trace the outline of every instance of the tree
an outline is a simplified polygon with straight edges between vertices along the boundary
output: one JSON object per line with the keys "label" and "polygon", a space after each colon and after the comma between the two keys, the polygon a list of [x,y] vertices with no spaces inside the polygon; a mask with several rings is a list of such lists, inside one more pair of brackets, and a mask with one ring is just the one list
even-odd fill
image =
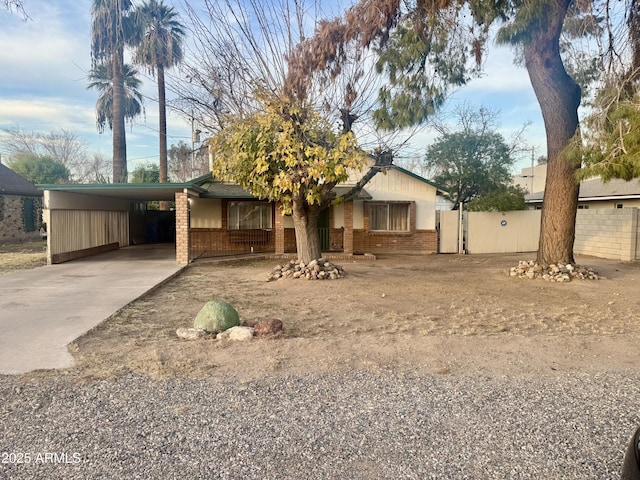
{"label": "tree", "polygon": [[210,171],[209,166],[208,149],[205,144],[204,148],[199,148],[194,152],[191,146],[183,141],[179,141],[178,144],[172,144],[168,151],[168,164],[169,178],[173,181],[184,182],[203,175]]}
{"label": "tree", "polygon": [[475,108],[469,105],[464,105],[456,109],[457,130],[453,131],[449,126],[440,122],[435,122],[435,128],[442,133],[428,148],[424,160],[424,168],[435,182],[447,188],[456,210],[461,203],[467,203],[479,197],[483,197],[498,191],[505,190],[511,181],[510,170],[515,161],[513,154],[523,149],[520,137],[525,127],[508,144],[502,136],[495,131],[498,126],[498,112],[483,107]]}
{"label": "tree", "polygon": [[172,7],[167,7],[162,1],[148,0],[140,7],[138,12],[143,30],[142,38],[135,54],[135,61],[141,65],[145,65],[152,74],[157,75],[158,87],[160,159],[159,165],[160,183],[167,182],[167,138],[165,70],[180,63],[183,57],[182,48],[182,43],[184,35],[184,26],[177,20],[178,14]]}
{"label": "tree", "polygon": [[22,0],[2,0],[4,8],[11,12],[15,11],[21,13],[25,19],[29,18],[24,8]]}
{"label": "tree", "polygon": [[265,98],[263,112],[257,112],[240,122],[234,123],[214,137],[212,145],[215,152],[214,175],[237,182],[256,196],[280,203],[282,214],[292,214],[296,237],[297,254],[300,261],[307,263],[321,256],[317,222],[320,212],[335,199],[334,186],[348,178],[348,169],[361,167],[362,153],[357,147],[352,133],[337,133],[317,114],[308,108]]}
{"label": "tree", "polygon": [[13,156],[21,154],[28,154],[40,156],[48,156],[68,168],[72,176],[76,176],[82,169],[88,146],[86,142],[82,140],[76,132],[62,129],[45,133],[23,130],[18,126],[8,129],[2,129],[3,135],[0,141],[4,151]]}
{"label": "tree", "polygon": [[600,17],[591,12],[592,2],[573,3],[569,0],[543,0],[536,2],[451,1],[431,2],[419,1],[408,6],[397,0],[362,0],[347,11],[344,17],[320,24],[315,35],[302,43],[290,57],[290,66],[300,72],[327,69],[338,71],[348,45],[365,48],[374,46],[379,53],[378,70],[386,75],[388,86],[381,91],[383,108],[377,116],[382,126],[395,127],[420,122],[441,103],[442,95],[451,85],[460,86],[478,69],[492,24],[502,22],[497,41],[515,45],[521,52],[542,112],[547,138],[548,166],[538,256],[538,262],[542,264],[573,262],[573,247],[578,188],[575,174],[580,166],[580,155],[574,138],[578,132],[577,110],[581,100],[581,89],[567,72],[560,52],[560,37],[567,19],[567,33],[598,34],[598,21]]}
{"label": "tree", "polygon": [[159,183],[160,179],[159,166],[153,163],[148,163],[146,164],[142,164],[137,166],[131,174],[131,183]]}
{"label": "tree", "polygon": [[127,182],[127,168],[125,122],[125,115],[124,48],[127,43],[134,42],[137,29],[134,16],[128,16],[132,9],[132,0],[93,0],[91,34],[92,43],[91,48],[92,59],[94,68],[101,64],[107,65],[111,68],[112,94],[111,122],[113,137],[113,183]]}
{"label": "tree", "polygon": [[[98,130],[101,134],[107,125],[110,130],[114,130],[114,125],[113,121],[114,117],[114,85],[112,79],[112,67],[108,64],[98,64],[89,72],[88,79],[90,82],[87,87],[89,89],[94,89],[98,90],[99,94],[96,104],[96,122]],[[123,67],[124,91],[123,113],[125,120],[133,121],[133,119],[143,113],[143,96],[139,90],[141,83],[138,77],[139,71],[126,63]]]}
{"label": "tree", "polygon": [[50,157],[32,154],[17,154],[9,165],[11,169],[31,182],[35,184],[49,184],[66,183],[69,178],[69,171],[64,165],[56,161]]}
{"label": "tree", "polygon": [[521,187],[509,185],[476,198],[467,204],[466,206],[469,211],[496,211],[503,212],[507,211],[524,210],[526,207],[524,196],[524,192]]}
{"label": "tree", "polygon": [[454,209],[458,209],[461,203],[466,203],[480,196],[486,195],[506,187],[510,180],[510,168],[514,163],[514,159],[510,156],[508,148],[501,135],[494,132],[489,132],[481,135],[473,132],[458,132],[444,135],[428,148],[424,161],[430,170],[437,173],[432,178],[438,184],[443,186],[449,190],[451,199],[454,203]]}
{"label": "tree", "polygon": [[[347,168],[358,165],[364,153],[356,147],[357,122],[372,114],[372,103],[363,92],[373,92],[375,75],[368,59],[353,52],[337,75],[315,72],[301,83],[297,71],[291,70],[287,60],[298,44],[311,33],[310,27],[319,19],[313,15],[322,9],[320,2],[293,0],[284,2],[249,0],[245,2],[207,2],[208,18],[190,9],[189,16],[192,22],[198,53],[184,68],[189,76],[181,96],[188,106],[183,111],[198,115],[198,123],[213,134],[214,175],[237,182],[259,197],[281,202],[283,211],[292,213],[296,234],[297,252],[301,260],[307,262],[320,256],[317,221],[319,213],[336,199],[331,187],[346,177]],[[379,152],[376,165],[364,174],[356,186],[358,190],[392,159],[379,136],[372,135]]]}

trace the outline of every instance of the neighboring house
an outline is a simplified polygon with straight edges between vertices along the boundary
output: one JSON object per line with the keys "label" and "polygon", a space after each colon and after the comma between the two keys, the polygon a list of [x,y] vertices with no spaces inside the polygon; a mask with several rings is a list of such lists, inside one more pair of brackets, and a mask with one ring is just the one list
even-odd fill
{"label": "neighboring house", "polygon": [[[153,200],[175,200],[175,236],[177,261],[183,264],[200,257],[253,252],[295,253],[295,234],[291,217],[281,215],[279,207],[272,202],[260,200],[236,185],[216,180],[209,174],[186,183],[172,184],[45,185],[45,214],[49,227],[49,262],[54,263],[97,252],[104,245],[127,245],[144,241],[140,235],[149,221],[149,212],[145,212],[145,202]],[[436,209],[437,197],[447,192],[435,184],[400,167],[392,166],[376,175],[354,199],[332,206],[321,214],[319,221],[321,247],[323,251],[347,254],[395,252],[416,253],[437,252]],[[347,183],[336,187],[336,194],[341,195],[351,188]],[[78,225],[93,225],[92,229],[82,228]]]}
{"label": "neighboring house", "polygon": [[[601,209],[636,207],[640,207],[640,182],[636,179],[629,181],[618,179],[613,179],[605,183],[599,178],[583,181],[580,185],[578,204],[578,209],[592,209],[596,208]],[[542,191],[531,194],[525,195],[525,202],[529,205],[537,209],[542,208],[544,192]]]}
{"label": "neighboring house", "polygon": [[512,176],[512,183],[517,186],[519,186],[526,192],[530,194],[532,193],[544,191],[545,187],[547,168],[547,164],[542,164],[531,167],[523,168],[520,174]]}
{"label": "neighboring house", "polygon": [[0,163],[0,243],[24,241],[33,238],[39,237],[39,231],[42,225],[42,201],[43,193],[36,188],[33,184],[4,165]]}

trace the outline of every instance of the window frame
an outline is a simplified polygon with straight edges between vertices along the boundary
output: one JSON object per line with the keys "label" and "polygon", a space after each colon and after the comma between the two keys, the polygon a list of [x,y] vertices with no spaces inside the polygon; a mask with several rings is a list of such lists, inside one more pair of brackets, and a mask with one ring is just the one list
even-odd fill
{"label": "window frame", "polygon": [[[369,220],[368,230],[373,233],[393,233],[402,234],[411,233],[411,202],[405,201],[373,201],[371,202],[367,202],[367,213]],[[406,229],[400,230],[394,230],[390,229],[391,223],[391,206],[401,206],[405,208],[406,216]],[[372,207],[386,206],[386,229],[378,229],[372,228]]]}
{"label": "window frame", "polygon": [[[271,202],[255,201],[229,201],[227,204],[227,229],[235,231],[250,230],[271,230],[273,223],[273,211]],[[240,217],[241,212],[240,208],[249,205],[260,208],[259,216],[260,222],[260,227],[242,227],[242,220]],[[269,225],[265,225],[265,220],[263,216],[266,210],[267,216],[266,223]],[[234,213],[236,218],[232,220]]]}

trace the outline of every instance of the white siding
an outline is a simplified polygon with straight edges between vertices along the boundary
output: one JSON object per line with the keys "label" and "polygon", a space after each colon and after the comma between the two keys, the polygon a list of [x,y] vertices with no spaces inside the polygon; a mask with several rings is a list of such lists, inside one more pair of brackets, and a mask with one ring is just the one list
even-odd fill
{"label": "white siding", "polygon": [[[416,228],[419,230],[431,230],[435,229],[436,221],[435,215],[436,207],[436,188],[407,174],[392,169],[385,172],[378,173],[365,187],[365,190],[373,197],[373,201],[414,201],[416,204]],[[356,216],[354,211],[354,228],[363,228],[355,225]]]}

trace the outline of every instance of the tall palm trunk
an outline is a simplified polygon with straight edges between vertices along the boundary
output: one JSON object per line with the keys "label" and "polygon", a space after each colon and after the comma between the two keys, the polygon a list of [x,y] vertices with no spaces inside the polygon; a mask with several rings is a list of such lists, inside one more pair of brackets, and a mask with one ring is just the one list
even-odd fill
{"label": "tall palm trunk", "polygon": [[160,183],[164,183],[167,182],[167,137],[166,102],[165,83],[164,66],[160,62],[157,66],[158,92],[159,108],[159,135],[160,159],[159,163]]}
{"label": "tall palm trunk", "polygon": [[[157,65],[158,95],[159,107],[159,183],[166,183],[168,178],[167,165],[167,138],[166,101],[165,80],[164,67],[160,62]],[[168,202],[162,201],[160,204],[160,210],[168,210],[169,208]]]}
{"label": "tall palm trunk", "polygon": [[559,51],[559,38],[565,16],[571,0],[549,0],[547,6],[541,9],[545,18],[540,21],[541,27],[531,32],[531,40],[524,45],[524,53],[526,65],[533,88],[541,108],[546,131],[548,164],[544,198],[541,220],[541,229],[537,262],[544,265],[573,262],[573,247],[575,236],[575,224],[579,187],[575,174],[580,165],[567,154],[567,148],[577,131],[578,123],[577,109],[580,103],[581,93],[579,86],[566,72]]}
{"label": "tall palm trunk", "polygon": [[125,94],[124,90],[123,59],[123,48],[119,47],[114,51],[112,60],[113,76],[113,103],[112,107],[113,137],[113,183],[127,183],[126,135],[125,132],[124,107],[124,102]]}

